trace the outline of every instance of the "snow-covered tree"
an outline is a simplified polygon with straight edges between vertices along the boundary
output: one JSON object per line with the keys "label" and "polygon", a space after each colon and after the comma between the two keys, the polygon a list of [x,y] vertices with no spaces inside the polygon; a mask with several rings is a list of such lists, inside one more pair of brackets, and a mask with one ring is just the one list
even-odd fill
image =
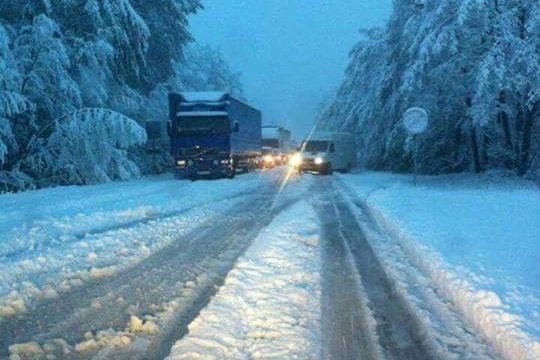
{"label": "snow-covered tree", "polygon": [[147,89],[151,89],[158,83],[165,83],[174,72],[173,62],[182,62],[183,58],[183,48],[193,40],[188,28],[188,17],[203,8],[200,0],[162,0],[158,1],[136,0],[132,0],[133,6],[136,9],[147,24],[150,31],[149,46],[146,58],[148,66],[144,69],[143,74],[144,79]]}
{"label": "snow-covered tree", "polygon": [[[395,0],[393,14],[382,36],[381,44],[373,46],[373,52],[363,38],[355,49],[362,48],[361,56],[353,56],[338,96],[321,119],[323,126],[355,131],[366,166],[394,170],[407,170],[412,165],[407,151],[409,142],[401,122],[402,115],[408,107],[421,106],[428,110],[431,119],[429,131],[418,137],[420,170],[427,173],[435,173],[505,167],[523,174],[532,166],[538,146],[538,120],[539,48],[538,29],[539,17],[539,2],[499,0]],[[373,77],[374,71],[379,73],[378,79]],[[370,81],[368,86],[361,79]]]}
{"label": "snow-covered tree", "polygon": [[128,179],[139,174],[138,166],[128,157],[128,150],[135,146],[144,144],[146,140],[146,132],[137,122],[118,113],[104,109],[81,109],[57,120],[51,134],[44,142],[45,146],[37,150],[36,154],[30,156],[26,164],[34,172],[38,174],[43,178],[52,177],[58,182],[66,184],[88,184],[107,181],[115,179]]}
{"label": "snow-covered tree", "polygon": [[183,61],[177,61],[173,63],[174,69],[174,74],[169,83],[170,88],[177,91],[205,91],[209,90],[222,91],[226,91],[238,97],[243,98],[243,93],[239,74],[233,72],[218,50],[208,46],[194,45],[185,48],[185,57]]}
{"label": "snow-covered tree", "polygon": [[378,157],[375,153],[380,152],[385,145],[379,142],[376,146],[372,141],[378,141],[376,135],[380,125],[374,122],[380,109],[380,93],[384,71],[386,48],[385,36],[382,29],[363,30],[363,39],[355,46],[350,55],[351,62],[346,72],[345,80],[338,90],[332,103],[322,112],[318,121],[321,128],[334,129],[342,131],[357,132],[358,153],[362,164],[366,165]]}
{"label": "snow-covered tree", "polygon": [[18,70],[22,77],[18,91],[25,96],[36,105],[38,127],[40,120],[57,117],[64,113],[74,110],[82,105],[81,96],[78,85],[71,76],[70,71],[71,63],[67,49],[63,42],[63,34],[55,21],[42,13],[34,18],[32,24],[23,26],[13,42],[13,54],[16,59]]}
{"label": "snow-covered tree", "polygon": [[17,91],[21,80],[13,56],[9,47],[9,39],[4,28],[0,26],[0,165],[5,164],[9,149],[18,150],[17,140],[13,131],[11,121],[13,117],[22,113],[29,109],[30,105],[27,99]]}
{"label": "snow-covered tree", "polygon": [[[118,120],[121,114],[140,125],[139,132],[147,121],[167,121],[167,90],[191,90],[226,89],[238,95],[241,91],[238,76],[229,70],[227,65],[216,51],[210,49],[189,51],[184,55],[184,49],[192,40],[189,32],[188,17],[202,8],[200,0],[77,0],[61,1],[39,0],[21,0],[17,1],[0,1],[0,190],[16,190],[34,185],[45,186],[57,183],[85,183],[127,177],[138,172],[138,168],[148,171],[159,171],[171,163],[164,146],[159,166],[153,166],[155,154],[147,154],[140,141],[135,141],[127,157],[124,144],[95,160],[97,165],[95,172],[66,165],[78,156],[84,157],[81,149],[75,147],[69,151],[78,130],[90,138],[100,137],[92,132],[91,126],[110,121],[127,124]],[[117,131],[124,131],[127,138],[134,135],[133,128],[119,126]],[[75,170],[62,173],[64,167]]]}

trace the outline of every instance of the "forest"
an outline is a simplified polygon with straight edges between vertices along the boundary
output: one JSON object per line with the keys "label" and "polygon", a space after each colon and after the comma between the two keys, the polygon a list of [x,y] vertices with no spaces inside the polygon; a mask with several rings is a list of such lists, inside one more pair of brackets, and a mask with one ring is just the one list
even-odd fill
{"label": "forest", "polygon": [[221,89],[241,96],[242,92],[239,75],[231,71],[218,50],[195,42],[190,33],[188,18],[203,9],[200,0],[70,0],[60,1],[38,0],[0,0],[0,191],[13,191],[55,185],[96,183],[163,171],[170,161],[165,150],[147,151],[147,123],[167,119],[167,93],[171,91]]}
{"label": "forest", "polygon": [[[318,124],[321,128],[354,132],[359,146],[359,156],[363,165],[370,169],[400,171],[411,171],[415,155],[418,169],[423,174],[438,174],[473,171],[478,173],[496,169],[514,172],[522,176],[540,178],[540,2],[527,0],[394,0],[390,21],[382,28],[362,29],[362,37],[350,54],[350,62],[344,79],[335,96],[319,115]],[[408,135],[402,125],[403,114],[409,107],[421,107],[427,110],[430,120],[428,130],[414,139]]]}

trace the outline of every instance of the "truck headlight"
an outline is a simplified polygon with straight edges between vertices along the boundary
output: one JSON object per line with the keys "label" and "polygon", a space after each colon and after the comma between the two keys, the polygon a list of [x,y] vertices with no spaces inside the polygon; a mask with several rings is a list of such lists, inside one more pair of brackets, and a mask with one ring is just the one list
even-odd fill
{"label": "truck headlight", "polygon": [[322,165],[324,163],[324,159],[320,157],[317,157],[315,160],[315,164],[318,165]]}
{"label": "truck headlight", "polygon": [[177,165],[182,167],[186,166],[186,161],[184,160],[178,160],[177,163]]}
{"label": "truck headlight", "polygon": [[294,154],[290,159],[290,165],[294,167],[297,167],[301,165],[303,161],[303,159],[301,154],[297,153],[298,154]]}

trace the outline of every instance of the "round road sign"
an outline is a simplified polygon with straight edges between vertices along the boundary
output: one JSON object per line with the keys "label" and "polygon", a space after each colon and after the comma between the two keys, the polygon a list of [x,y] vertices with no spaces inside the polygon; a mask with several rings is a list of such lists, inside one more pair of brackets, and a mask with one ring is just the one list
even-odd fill
{"label": "round road sign", "polygon": [[406,111],[403,118],[403,123],[406,129],[409,133],[414,135],[422,133],[427,129],[429,119],[428,118],[428,114],[425,110],[421,108],[415,107],[416,108],[411,108]]}

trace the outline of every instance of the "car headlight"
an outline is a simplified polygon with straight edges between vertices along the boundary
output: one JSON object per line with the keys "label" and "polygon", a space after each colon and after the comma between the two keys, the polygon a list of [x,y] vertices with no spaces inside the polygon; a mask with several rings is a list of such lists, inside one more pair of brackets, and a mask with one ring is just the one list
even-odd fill
{"label": "car headlight", "polygon": [[300,166],[302,164],[303,160],[301,154],[294,154],[290,159],[290,165],[296,167]]}
{"label": "car headlight", "polygon": [[221,164],[224,165],[228,165],[230,162],[230,160],[228,159],[224,159],[226,160],[221,160]]}
{"label": "car headlight", "polygon": [[275,160],[274,159],[271,155],[268,155],[264,156],[263,160],[267,163],[271,163]]}
{"label": "car headlight", "polygon": [[177,163],[178,166],[186,166],[186,161],[184,160],[178,160]]}
{"label": "car headlight", "polygon": [[322,165],[324,163],[324,159],[320,157],[317,157],[315,160],[315,164],[318,165]]}

